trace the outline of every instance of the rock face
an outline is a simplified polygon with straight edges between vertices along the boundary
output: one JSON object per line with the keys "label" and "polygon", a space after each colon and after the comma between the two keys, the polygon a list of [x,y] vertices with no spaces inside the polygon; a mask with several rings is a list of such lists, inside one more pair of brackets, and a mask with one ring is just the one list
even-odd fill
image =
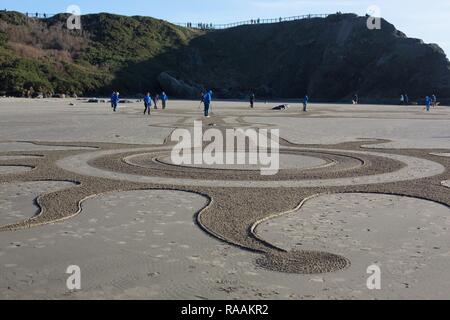
{"label": "rock face", "polygon": [[167,72],[162,72],[158,77],[158,82],[164,92],[165,91],[170,96],[190,98],[195,99],[200,97],[200,93],[205,91],[204,87],[197,84],[189,84],[184,81],[173,76]]}
{"label": "rock face", "polygon": [[[307,94],[315,101],[349,101],[356,92],[362,102],[398,102],[401,94],[408,94],[411,101],[422,101],[426,95],[436,94],[441,101],[450,100],[450,63],[439,45],[423,43],[420,39],[411,39],[383,19],[380,30],[368,30],[367,18],[349,14],[338,14],[323,18],[316,18],[281,23],[243,26],[224,30],[200,31],[178,27],[163,21],[144,17],[127,17],[104,14],[82,16],[83,32],[56,32],[54,38],[39,31],[48,29],[57,30],[64,28],[65,15],[31,22],[17,13],[0,13],[0,93],[13,94],[34,88],[41,92],[87,93],[96,96],[117,90],[126,95],[165,91],[173,97],[196,98],[203,89],[213,89],[217,98],[245,98],[253,91],[259,98],[298,98]],[[27,29],[32,37],[26,37]]]}
{"label": "rock face", "polygon": [[381,30],[368,30],[366,18],[348,14],[331,16],[325,19],[313,19],[269,25],[255,25],[208,33],[191,41],[190,46],[195,47],[201,55],[202,65],[196,68],[204,71],[200,74],[188,65],[183,65],[177,70],[191,75],[192,80],[205,79],[206,84],[215,89],[224,88],[236,95],[253,91],[260,96],[295,98],[308,94],[316,99],[333,101],[350,99],[356,92],[364,100],[371,99],[379,101],[390,99],[398,101],[401,94],[406,93],[413,99],[422,98],[435,92],[438,96],[450,98],[450,64],[443,51],[436,45],[428,45],[417,39],[408,38],[387,21],[383,20]]}

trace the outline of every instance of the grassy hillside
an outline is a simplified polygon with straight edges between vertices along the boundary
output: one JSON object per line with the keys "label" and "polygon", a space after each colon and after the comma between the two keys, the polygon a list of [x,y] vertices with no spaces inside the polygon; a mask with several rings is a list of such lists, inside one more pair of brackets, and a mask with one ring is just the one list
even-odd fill
{"label": "grassy hillside", "polygon": [[407,92],[412,98],[434,93],[450,98],[450,64],[442,50],[436,45],[428,45],[417,39],[409,39],[385,20],[381,30],[367,30],[365,18],[354,15],[333,15],[325,19],[312,19],[266,25],[253,25],[224,30],[202,32],[175,26],[166,22],[146,17],[129,17],[107,14],[86,15],[82,17],[82,31],[68,31],[65,26],[68,15],[63,14],[44,20],[29,19],[16,12],[0,12],[0,93],[21,95],[33,88],[34,92],[95,95],[106,94],[115,89],[126,95],[165,90],[171,95],[194,96],[203,88],[212,88],[218,97],[243,97],[253,90],[259,97],[274,97],[297,98],[307,93],[316,99],[331,100],[347,99],[355,93],[373,99],[397,98]]}
{"label": "grassy hillside", "polygon": [[[120,74],[120,70],[132,64],[145,61],[174,48],[186,45],[196,33],[190,30],[176,27],[170,24],[156,19],[141,17],[125,17],[108,14],[88,15],[82,17],[82,31],[70,31],[66,29],[66,21],[68,16],[63,14],[44,20],[28,19],[20,13],[12,12],[0,12],[0,92],[16,95],[20,95],[31,88],[35,91],[49,94],[57,93],[95,94],[109,92],[114,82],[121,84],[119,89],[126,93],[140,92],[141,86],[135,84],[139,76]],[[140,70],[141,77],[145,77],[145,71]],[[126,78],[117,78],[122,75]]]}

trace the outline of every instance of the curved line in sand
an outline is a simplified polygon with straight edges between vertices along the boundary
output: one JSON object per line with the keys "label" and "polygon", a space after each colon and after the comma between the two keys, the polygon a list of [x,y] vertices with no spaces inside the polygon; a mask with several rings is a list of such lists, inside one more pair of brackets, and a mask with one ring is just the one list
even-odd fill
{"label": "curved line in sand", "polygon": [[[82,185],[80,181],[64,180],[41,180],[34,180],[22,182],[13,182],[1,183],[4,184],[25,183],[34,182],[64,182],[73,183],[74,185],[70,187],[59,189],[55,191],[51,191],[40,194],[33,202],[39,208],[39,212],[32,217],[27,219],[10,224],[6,225],[0,226],[0,232],[9,231],[14,231],[26,229],[30,228],[54,223],[66,220],[73,217],[79,213],[79,211],[73,215],[68,216],[63,218],[53,220],[39,223],[32,223],[43,215],[45,211],[44,207],[42,205],[42,198],[49,194],[74,188],[79,187]],[[17,226],[21,224],[25,224],[22,226]]]}
{"label": "curved line in sand", "polygon": [[[260,171],[262,168],[248,169],[222,168],[216,168],[197,166],[179,165],[173,164],[160,158],[165,155],[163,154],[152,157],[152,161],[158,164],[173,167],[188,169],[192,169],[212,171],[225,172],[231,171],[244,172],[249,172]],[[296,168],[294,167],[285,169],[280,167],[280,171],[287,170],[299,170],[306,171],[326,168],[338,164],[338,162],[330,158],[324,159],[312,156],[313,155],[298,155],[313,158],[317,158],[322,160],[327,163],[320,165],[302,168]],[[133,159],[144,156],[151,156],[153,153],[144,153],[140,154],[136,154],[123,158],[123,162],[129,165],[148,169],[148,166],[134,162],[133,163]],[[291,153],[283,153],[288,155],[297,155],[292,153]],[[364,164],[363,160],[357,159],[359,161]],[[281,150],[279,154],[283,154]]]}
{"label": "curved line in sand", "polygon": [[26,165],[8,164],[1,164],[0,167],[4,167],[21,168],[26,168],[31,170],[26,170],[17,172],[13,172],[9,173],[8,172],[4,173],[0,173],[0,176],[15,175],[17,175],[29,173],[35,170],[36,170],[37,167],[36,166]]}
{"label": "curved line in sand", "polygon": [[[279,213],[270,215],[266,217],[256,221],[251,227],[249,231],[252,236],[259,241],[273,248],[284,252],[288,252],[287,250],[278,247],[272,244],[257,234],[257,229],[262,223],[279,218],[283,216],[298,213],[304,206],[310,200],[324,196],[343,194],[370,195],[370,194],[377,195],[395,196],[421,200],[426,201],[432,202],[437,204],[442,205],[450,209],[449,204],[421,197],[413,196],[405,194],[397,193],[375,192],[358,192],[344,191],[342,192],[328,192],[316,194],[310,196],[302,200],[298,206],[291,210],[286,211]],[[450,189],[450,181],[448,181],[449,185],[448,186]]]}

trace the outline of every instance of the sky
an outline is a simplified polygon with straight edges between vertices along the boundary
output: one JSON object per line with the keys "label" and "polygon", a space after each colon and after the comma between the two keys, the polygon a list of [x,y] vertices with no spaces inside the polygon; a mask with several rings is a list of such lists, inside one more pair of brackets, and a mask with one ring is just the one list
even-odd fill
{"label": "sky", "polygon": [[275,18],[320,13],[350,12],[364,15],[370,6],[377,6],[380,10],[381,16],[393,24],[410,37],[423,39],[427,43],[437,43],[443,48],[450,58],[450,0],[316,0],[125,0],[70,0],[38,0],[1,0],[0,9],[15,10],[21,12],[37,12],[50,14],[64,12],[71,5],[79,5],[82,14],[103,12],[107,12],[126,15],[137,15],[150,16],[175,23],[194,22],[199,22],[219,24],[259,18]]}

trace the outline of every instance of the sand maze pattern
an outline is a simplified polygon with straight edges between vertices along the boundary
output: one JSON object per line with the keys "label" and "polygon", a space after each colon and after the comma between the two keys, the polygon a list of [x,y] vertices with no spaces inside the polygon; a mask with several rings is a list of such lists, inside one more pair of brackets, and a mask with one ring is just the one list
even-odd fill
{"label": "sand maze pattern", "polygon": [[[64,145],[70,150],[63,150],[54,145],[53,150],[38,150],[45,158],[22,160],[27,165],[36,165],[35,169],[25,174],[0,176],[0,183],[53,180],[58,181],[76,181],[80,183],[76,187],[47,194],[39,199],[41,210],[40,216],[10,225],[0,227],[0,231],[13,230],[30,227],[70,218],[80,212],[80,204],[84,199],[108,192],[156,189],[188,191],[208,196],[211,200],[210,205],[198,213],[198,222],[202,229],[222,240],[245,249],[263,254],[255,263],[269,270],[292,273],[319,273],[335,271],[347,267],[351,261],[332,253],[313,251],[295,251],[287,252],[258,239],[250,230],[255,223],[296,207],[301,200],[319,194],[347,192],[376,193],[390,193],[423,198],[450,206],[450,196],[446,187],[440,182],[449,180],[449,159],[444,157],[437,158],[422,150],[387,151],[379,150],[375,152],[361,149],[360,144],[368,145],[368,140],[358,144],[352,143],[329,146],[317,146],[283,145],[280,151],[288,154],[316,158],[327,164],[317,168],[282,169],[277,176],[263,177],[253,170],[230,170],[180,167],[154,160],[167,155],[171,146],[142,146],[118,144],[92,143],[85,145],[74,143]],[[0,153],[1,157],[23,156],[26,149],[22,152],[15,150]],[[15,159],[8,159],[8,166]]]}

